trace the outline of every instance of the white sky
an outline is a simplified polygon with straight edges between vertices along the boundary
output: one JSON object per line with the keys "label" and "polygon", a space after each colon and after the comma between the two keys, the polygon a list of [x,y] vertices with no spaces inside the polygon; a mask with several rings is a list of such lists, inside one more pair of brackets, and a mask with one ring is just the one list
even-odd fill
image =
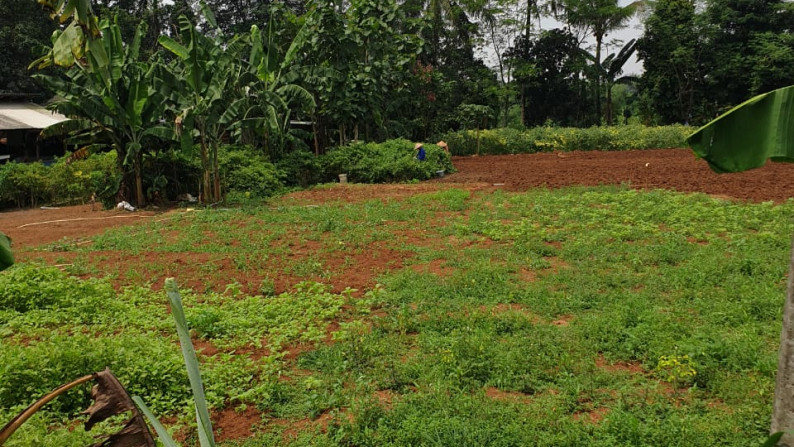
{"label": "white sky", "polygon": [[[603,44],[602,51],[603,57],[618,51],[627,42],[632,39],[641,37],[643,30],[641,14],[632,18],[627,27],[606,36]],[[636,59],[636,53],[627,62],[624,67],[623,75],[640,75],[643,71],[642,63]],[[493,67],[497,66],[492,47],[486,46],[478,51],[478,56],[482,58],[488,66]],[[550,18],[543,17],[539,26],[545,30],[564,27],[564,25]],[[634,0],[618,0],[619,6],[626,6]],[[585,41],[594,47],[595,43],[594,38],[590,37]],[[622,41],[619,45],[610,45],[616,40]]]}

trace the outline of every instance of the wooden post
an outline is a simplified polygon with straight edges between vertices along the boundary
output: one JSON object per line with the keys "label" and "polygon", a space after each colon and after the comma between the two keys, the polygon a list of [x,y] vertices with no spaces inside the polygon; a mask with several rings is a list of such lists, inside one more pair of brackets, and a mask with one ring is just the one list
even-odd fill
{"label": "wooden post", "polygon": [[794,240],[793,238],[786,297],[783,312],[783,322],[779,352],[778,366],[771,427],[771,433],[782,432],[787,432],[779,442],[780,446],[794,446],[794,434],[791,433],[794,428]]}

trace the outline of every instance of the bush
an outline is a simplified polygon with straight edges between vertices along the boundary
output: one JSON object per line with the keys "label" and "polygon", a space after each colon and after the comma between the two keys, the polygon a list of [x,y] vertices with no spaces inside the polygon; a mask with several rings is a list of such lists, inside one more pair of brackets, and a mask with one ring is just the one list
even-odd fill
{"label": "bush", "polygon": [[[686,147],[685,140],[693,131],[691,127],[679,125],[652,127],[637,125],[607,126],[584,128],[570,128],[545,126],[524,130],[507,128],[480,130],[480,154],[507,154],[583,150],[607,150],[612,151],[636,149],[654,149],[680,147]],[[477,131],[465,130],[442,135],[454,155],[471,155],[477,153]]]}
{"label": "bush", "polygon": [[283,173],[285,186],[296,186],[305,187],[321,182],[321,165],[317,157],[311,152],[304,150],[296,150],[286,154],[276,162],[276,166],[279,171]]}
{"label": "bush", "polygon": [[415,180],[426,180],[435,176],[437,171],[442,170],[449,173],[454,171],[449,155],[435,144],[425,144],[426,161],[418,161],[415,156],[414,143],[404,139],[388,140],[383,143],[356,143],[343,147],[335,148],[320,158],[320,163],[323,173],[323,180],[330,181],[337,179],[339,174],[346,173],[351,181],[363,183],[374,183],[397,182]]}
{"label": "bush", "polygon": [[282,182],[283,174],[269,161],[268,157],[248,146],[228,146],[220,148],[219,157],[220,171],[226,191],[244,193],[250,197],[266,198],[272,196],[283,188]]}
{"label": "bush", "polygon": [[31,163],[8,163],[0,166],[0,210],[4,207],[14,207],[36,206],[42,203],[54,203],[63,204],[84,203],[90,200],[93,193],[100,201],[108,197],[110,202],[114,200],[122,176],[116,167],[116,152],[112,151],[106,153],[93,155],[88,158],[67,163],[70,153],[48,166],[41,162]]}

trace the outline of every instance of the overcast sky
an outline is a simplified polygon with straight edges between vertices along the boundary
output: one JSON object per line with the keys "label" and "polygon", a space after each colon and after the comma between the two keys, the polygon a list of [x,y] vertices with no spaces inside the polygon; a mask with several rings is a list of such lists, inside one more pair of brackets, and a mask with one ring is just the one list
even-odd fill
{"label": "overcast sky", "polygon": [[[619,51],[623,44],[634,38],[639,38],[643,32],[643,27],[641,17],[635,16],[628,24],[626,28],[610,34],[605,37],[602,49],[602,59],[611,53]],[[636,54],[624,65],[623,75],[639,75],[643,72],[642,64],[636,58]],[[480,55],[487,64],[492,67],[496,65],[495,57],[493,55],[493,51],[489,46],[480,50]],[[564,25],[550,18],[543,18],[540,24],[541,28],[545,30],[564,27]],[[625,6],[634,0],[618,0],[618,5]],[[592,46],[591,50],[594,50],[595,40],[591,37],[586,41]],[[611,45],[616,40],[622,42],[618,45]]]}

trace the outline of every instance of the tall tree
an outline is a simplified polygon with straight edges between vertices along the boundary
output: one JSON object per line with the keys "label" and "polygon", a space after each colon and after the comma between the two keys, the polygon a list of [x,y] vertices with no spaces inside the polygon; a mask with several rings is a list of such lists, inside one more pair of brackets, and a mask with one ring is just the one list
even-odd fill
{"label": "tall tree", "polygon": [[702,121],[704,112],[699,106],[704,93],[703,68],[703,55],[704,43],[700,33],[701,27],[696,15],[696,7],[695,0],[659,0],[655,3],[653,11],[645,21],[645,31],[637,44],[637,58],[643,62],[644,70],[640,83],[640,87],[653,112],[663,124],[697,122]]}
{"label": "tall tree", "polygon": [[213,37],[206,36],[185,16],[180,17],[180,28],[179,41],[164,35],[159,38],[160,44],[177,57],[168,68],[160,73],[162,88],[168,91],[169,106],[175,116],[174,121],[177,132],[181,135],[183,151],[191,151],[197,138],[203,172],[201,197],[205,204],[221,200],[218,148],[230,124],[231,118],[226,114],[239,92],[234,89],[242,70],[236,63],[241,57],[241,45],[224,41],[222,32],[217,29],[212,12],[202,3],[202,14],[208,25],[216,29]]}
{"label": "tall tree", "polygon": [[597,68],[593,70],[595,78],[596,102],[596,111],[600,120],[602,93],[602,82],[601,68],[603,39],[611,32],[624,28],[630,19],[639,9],[641,2],[635,2],[625,6],[619,6],[617,0],[563,0],[563,14],[565,22],[572,27],[589,34],[595,39],[595,64]]}
{"label": "tall tree", "polygon": [[605,81],[606,97],[606,107],[605,116],[607,125],[614,125],[614,113],[612,95],[612,87],[618,82],[632,83],[636,81],[636,77],[623,77],[619,78],[628,59],[634,54],[636,47],[636,40],[632,39],[623,46],[617,54],[613,53],[606,57],[601,64],[601,73]]}
{"label": "tall tree", "polygon": [[580,51],[576,37],[567,30],[555,29],[542,32],[536,39],[527,41],[521,35],[509,55],[520,69],[516,71],[516,79],[526,93],[524,99],[528,103],[521,105],[525,109],[524,122],[526,126],[540,125],[549,120],[562,125],[579,125],[590,110],[582,96],[583,87],[580,75],[585,65],[584,54]]}
{"label": "tall tree", "polygon": [[27,68],[28,64],[41,56],[44,49],[50,45],[50,37],[56,26],[48,17],[46,12],[32,0],[0,0],[0,29],[0,92],[4,91],[16,93],[43,93],[43,89],[33,81]]}
{"label": "tall tree", "polygon": [[793,49],[791,36],[794,5],[783,0],[709,0],[704,13],[706,24],[704,31],[708,45],[708,75],[711,82],[709,96],[721,110],[742,102],[750,96],[794,83],[794,68],[790,54]]}

